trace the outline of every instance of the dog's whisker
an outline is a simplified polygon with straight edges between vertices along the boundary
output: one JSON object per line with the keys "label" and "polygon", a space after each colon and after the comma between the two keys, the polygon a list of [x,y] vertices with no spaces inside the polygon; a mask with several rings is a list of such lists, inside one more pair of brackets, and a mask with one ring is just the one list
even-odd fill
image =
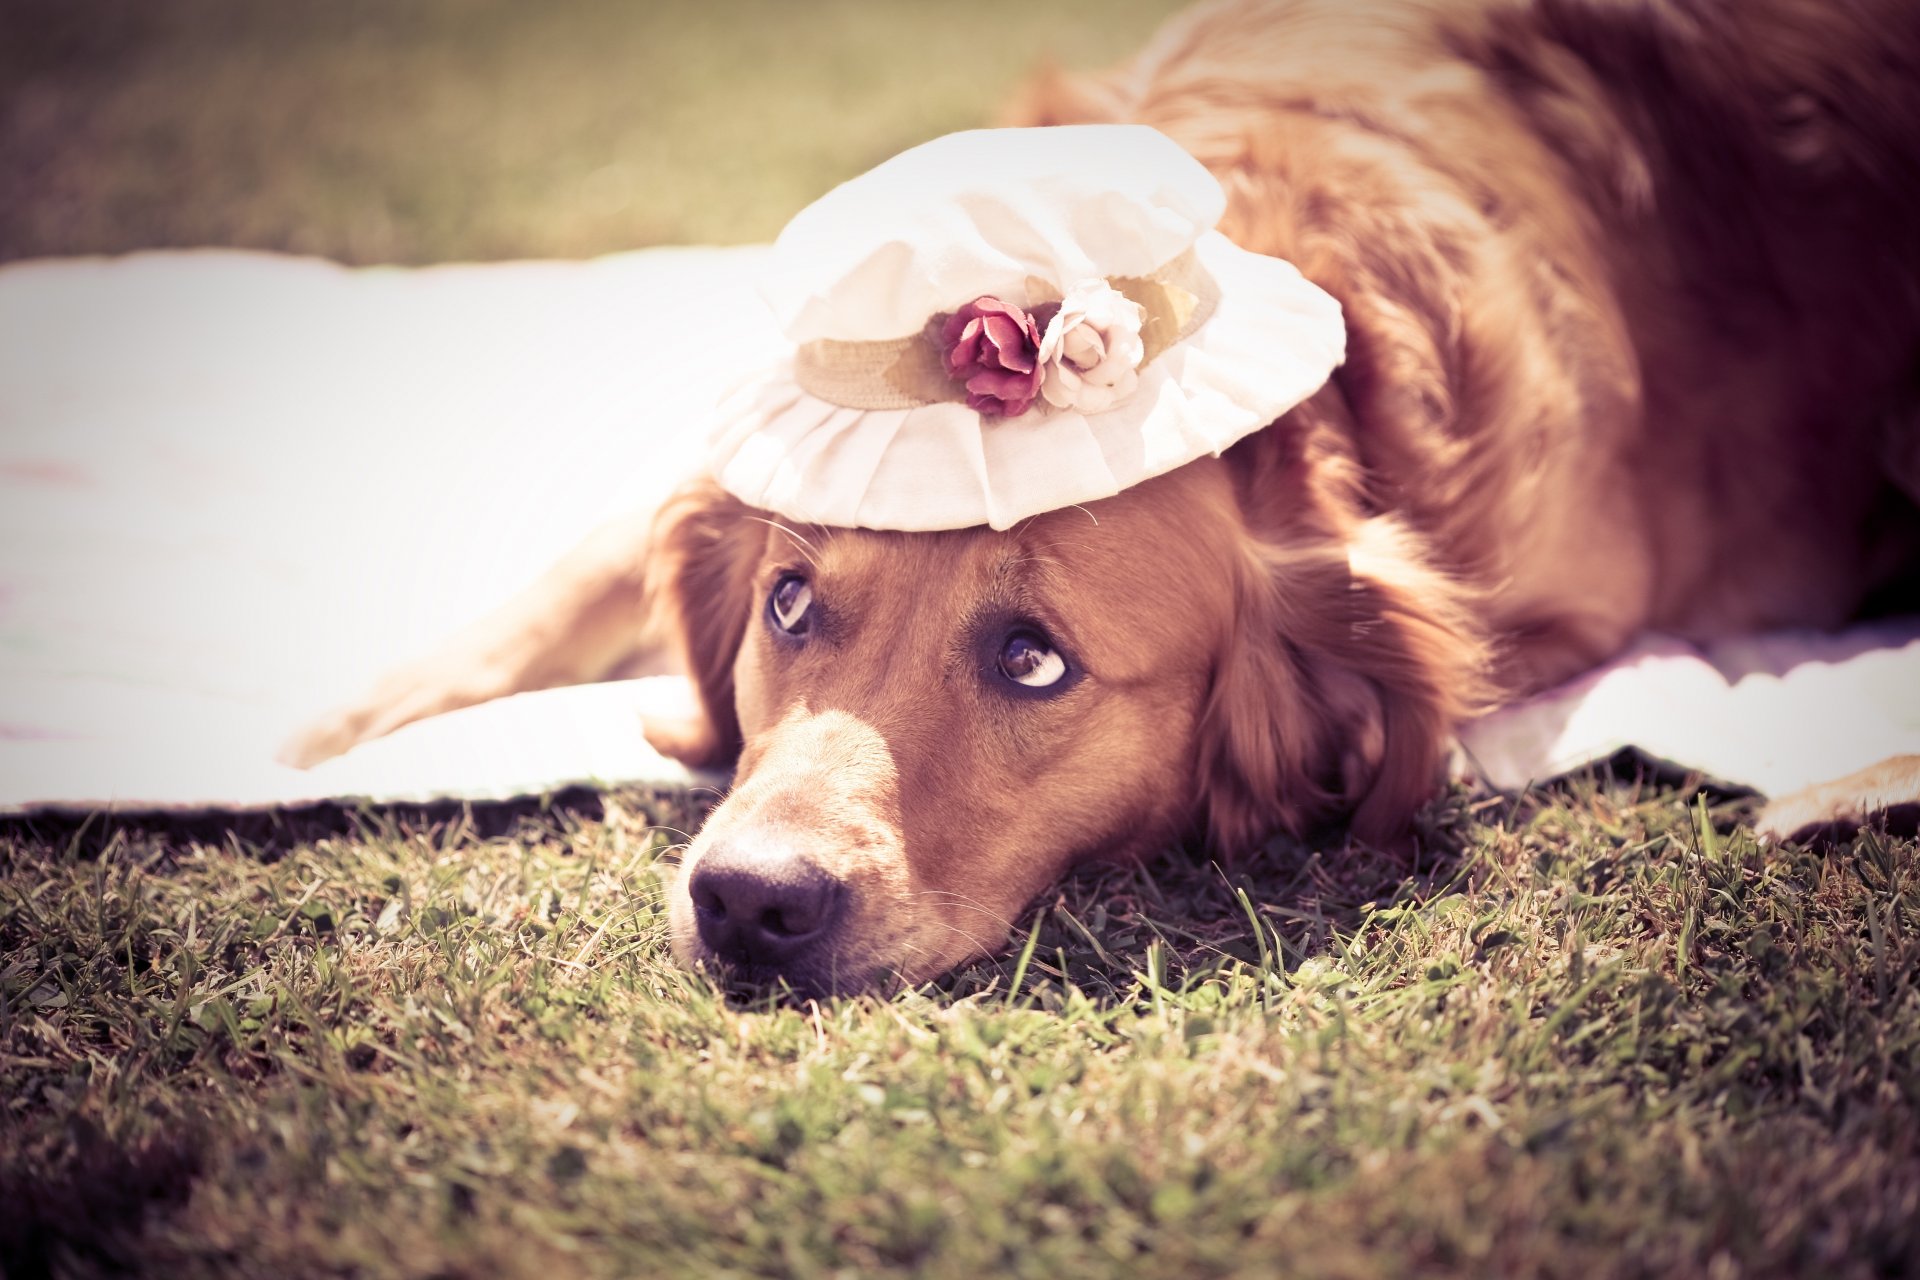
{"label": "dog's whisker", "polygon": [[1003,914],[966,895],[944,891],[922,891],[911,895],[904,895],[910,900],[929,902],[951,909],[966,910],[982,916],[1008,930],[1013,928],[1015,922]]}
{"label": "dog's whisker", "polygon": [[[908,937],[894,939],[892,944],[898,959],[895,966],[897,972],[923,972],[913,961],[919,959],[933,959],[936,953]],[[979,937],[955,926],[951,931],[966,939],[976,953],[987,954],[992,950]]]}
{"label": "dog's whisker", "polygon": [[754,515],[747,518],[755,522],[763,524],[786,535],[802,553],[810,566],[818,568],[818,548],[808,539],[790,526],[779,521],[764,516]]}

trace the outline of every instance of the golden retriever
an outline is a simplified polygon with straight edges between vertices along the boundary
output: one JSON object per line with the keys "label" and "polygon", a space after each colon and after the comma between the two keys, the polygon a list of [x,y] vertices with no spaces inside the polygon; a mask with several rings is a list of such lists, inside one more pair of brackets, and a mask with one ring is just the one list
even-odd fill
{"label": "golden retriever", "polygon": [[[704,714],[695,724],[648,727],[656,746],[689,762],[736,765],[735,785],[687,851],[670,907],[678,954],[811,991],[853,990],[890,974],[917,981],[1001,944],[1019,907],[1080,859],[1141,856],[1193,832],[1227,855],[1275,832],[1346,822],[1364,839],[1390,840],[1431,792],[1455,723],[1498,698],[1531,692],[1608,658],[1645,627],[1706,638],[1914,603],[1920,518],[1920,25],[1908,0],[1397,0],[1224,0],[1176,18],[1135,61],[1104,76],[1043,76],[1021,109],[1027,123],[1126,119],[1159,127],[1212,169],[1230,195],[1224,230],[1247,248],[1287,258],[1344,304],[1350,357],[1321,393],[1240,445],[1104,501],[993,530],[905,534],[782,525],[697,482],[652,521],[608,530],[497,617],[292,743],[290,757],[312,761],[423,715],[522,689],[603,677],[661,636],[696,682]],[[1920,795],[1920,769],[1909,759],[1789,812],[1795,825]]]}

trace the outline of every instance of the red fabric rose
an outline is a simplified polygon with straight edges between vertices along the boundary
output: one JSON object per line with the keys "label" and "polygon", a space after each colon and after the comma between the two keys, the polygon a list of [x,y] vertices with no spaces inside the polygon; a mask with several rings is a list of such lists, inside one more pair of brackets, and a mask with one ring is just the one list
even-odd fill
{"label": "red fabric rose", "polygon": [[940,334],[948,375],[966,385],[968,406],[980,413],[1011,417],[1025,413],[1039,393],[1043,372],[1037,356],[1041,333],[1037,319],[1022,309],[987,295],[963,306],[945,321]]}

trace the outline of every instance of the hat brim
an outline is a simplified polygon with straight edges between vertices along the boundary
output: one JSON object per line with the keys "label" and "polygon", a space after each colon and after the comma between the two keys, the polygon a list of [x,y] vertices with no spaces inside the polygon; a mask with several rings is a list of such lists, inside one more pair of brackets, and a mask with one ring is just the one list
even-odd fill
{"label": "hat brim", "polygon": [[1137,390],[1123,402],[1100,414],[1036,408],[1016,418],[990,419],[956,401],[889,410],[853,410],[815,398],[795,383],[790,356],[748,381],[722,401],[710,452],[710,469],[723,487],[748,504],[799,522],[883,530],[930,531],[987,525],[1000,530],[1043,512],[1101,499],[1200,458],[1218,454],[1318,392],[1345,356],[1345,328],[1339,304],[1285,260],[1247,252],[1214,231],[1197,240],[1195,250],[1220,287],[1219,304],[1205,324],[1141,369]]}

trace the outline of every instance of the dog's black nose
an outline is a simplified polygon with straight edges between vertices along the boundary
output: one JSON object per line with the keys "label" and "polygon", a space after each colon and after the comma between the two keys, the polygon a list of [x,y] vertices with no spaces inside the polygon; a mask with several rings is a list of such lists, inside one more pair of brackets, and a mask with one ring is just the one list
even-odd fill
{"label": "dog's black nose", "polygon": [[723,960],[755,966],[787,964],[831,932],[845,902],[845,885],[802,856],[776,856],[722,844],[708,850],[693,869],[688,885],[702,942]]}

